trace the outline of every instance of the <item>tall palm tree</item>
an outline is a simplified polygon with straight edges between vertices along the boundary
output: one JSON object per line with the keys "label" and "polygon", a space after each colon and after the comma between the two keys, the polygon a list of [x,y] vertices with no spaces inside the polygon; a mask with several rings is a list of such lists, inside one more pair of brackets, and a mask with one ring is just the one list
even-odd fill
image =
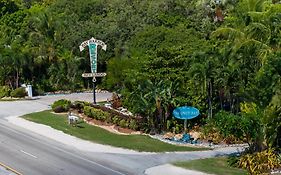
{"label": "tall palm tree", "polygon": [[232,49],[232,57],[235,57],[236,54],[244,50],[250,49],[254,49],[258,56],[259,60],[261,64],[265,62],[266,60],[267,54],[271,52],[271,48],[267,45],[271,36],[270,29],[266,26],[260,23],[251,23],[250,25],[242,29],[238,29],[227,27],[222,27],[218,29],[212,33],[212,37],[219,38],[221,38],[229,41],[230,42],[230,46]]}
{"label": "tall palm tree", "polygon": [[213,114],[213,107],[212,103],[213,93],[213,85],[215,77],[215,70],[218,68],[215,66],[219,65],[217,62],[217,58],[205,55],[201,55],[202,58],[196,59],[193,61],[196,63],[193,63],[188,72],[190,79],[191,84],[195,84],[195,87],[200,87],[202,97],[206,96],[208,101],[208,117],[212,118]]}
{"label": "tall palm tree", "polygon": [[45,61],[49,62],[57,58],[58,53],[56,48],[59,43],[58,39],[60,33],[61,27],[63,23],[55,16],[46,11],[41,11],[39,12],[35,12],[31,17],[31,21],[33,21],[33,30],[30,34],[30,38],[33,52]]}

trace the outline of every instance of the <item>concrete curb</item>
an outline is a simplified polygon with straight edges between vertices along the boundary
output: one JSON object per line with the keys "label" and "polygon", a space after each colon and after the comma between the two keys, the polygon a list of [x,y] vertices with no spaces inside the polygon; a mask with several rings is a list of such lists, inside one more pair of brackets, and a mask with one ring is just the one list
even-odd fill
{"label": "concrete curb", "polygon": [[9,171],[10,171],[17,175],[24,175],[22,174],[16,170],[0,162],[0,166],[1,166],[8,170]]}

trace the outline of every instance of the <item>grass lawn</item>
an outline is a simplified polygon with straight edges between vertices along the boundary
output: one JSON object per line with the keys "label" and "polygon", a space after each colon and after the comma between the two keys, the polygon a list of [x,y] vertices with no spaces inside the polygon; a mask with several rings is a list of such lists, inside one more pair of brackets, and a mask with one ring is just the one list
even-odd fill
{"label": "grass lawn", "polygon": [[247,174],[245,170],[240,169],[228,166],[227,157],[215,157],[217,158],[212,158],[202,159],[184,162],[179,162],[174,164],[174,165],[188,169],[196,170],[207,173],[211,174],[222,175],[245,175]]}
{"label": "grass lawn", "polygon": [[135,150],[139,151],[154,152],[182,151],[189,151],[208,150],[205,148],[194,148],[182,146],[177,146],[169,144],[153,139],[148,136],[140,135],[118,135],[107,131],[101,128],[90,125],[84,122],[80,123],[76,128],[67,124],[67,117],[64,115],[58,115],[54,114],[49,111],[44,111],[42,112],[34,113],[23,116],[26,119],[38,123],[44,124],[50,126],[55,129],[63,131],[63,132],[77,137],[83,139],[92,141],[98,143]]}

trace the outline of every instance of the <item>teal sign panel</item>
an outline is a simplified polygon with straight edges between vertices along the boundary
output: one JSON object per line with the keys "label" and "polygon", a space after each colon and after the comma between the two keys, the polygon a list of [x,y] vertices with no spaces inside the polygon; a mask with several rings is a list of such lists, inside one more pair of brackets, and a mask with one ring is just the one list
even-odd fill
{"label": "teal sign panel", "polygon": [[198,116],[200,113],[198,109],[193,107],[187,106],[182,106],[184,107],[179,107],[173,110],[173,113],[174,117],[175,117],[179,119],[192,119]]}
{"label": "teal sign panel", "polygon": [[97,45],[94,43],[89,43],[90,60],[91,64],[91,72],[93,73],[97,73]]}

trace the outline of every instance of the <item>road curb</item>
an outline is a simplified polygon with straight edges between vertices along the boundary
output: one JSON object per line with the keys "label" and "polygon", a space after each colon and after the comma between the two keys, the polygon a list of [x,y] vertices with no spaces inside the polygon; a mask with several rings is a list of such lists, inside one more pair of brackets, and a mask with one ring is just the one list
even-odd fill
{"label": "road curb", "polygon": [[0,162],[0,166],[4,167],[5,168],[10,171],[11,171],[17,175],[24,175],[14,169]]}

